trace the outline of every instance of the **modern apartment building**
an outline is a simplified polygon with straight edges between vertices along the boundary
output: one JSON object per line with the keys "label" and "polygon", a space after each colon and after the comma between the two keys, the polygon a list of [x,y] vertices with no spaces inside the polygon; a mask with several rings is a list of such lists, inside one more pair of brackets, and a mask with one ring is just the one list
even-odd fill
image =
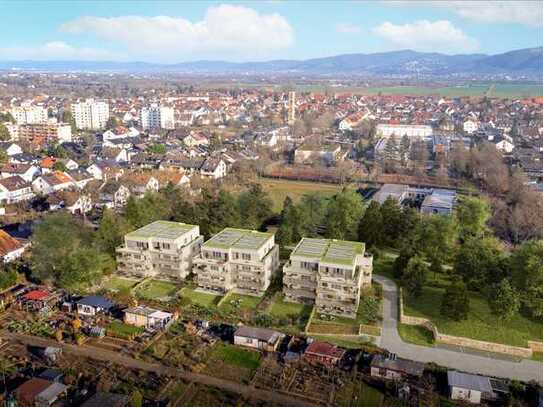
{"label": "modern apartment building", "polygon": [[117,268],[119,273],[139,277],[154,277],[159,279],[172,280],[184,279],[191,271],[193,257],[199,253],[203,238],[199,232],[199,226],[167,221],[156,221],[126,235],[122,246],[117,249]]}
{"label": "modern apartment building", "polygon": [[275,243],[273,234],[241,229],[227,228],[211,238],[203,244],[199,255],[194,258],[193,272],[196,276],[198,286],[205,290],[223,293],[232,290],[239,293],[254,295],[262,295],[268,287],[272,276],[279,266],[279,249]]}
{"label": "modern apartment building", "polygon": [[44,124],[48,122],[48,115],[47,110],[42,106],[36,105],[26,104],[24,105],[18,106],[11,109],[11,113],[15,121],[18,125],[37,124]]}
{"label": "modern apartment building", "polygon": [[283,290],[287,301],[302,303],[315,304],[317,312],[352,318],[356,317],[360,299],[360,291],[362,287],[371,285],[373,262],[372,256],[365,252],[365,244],[358,242],[322,239],[303,238],[291,254],[289,262],[284,265],[283,272]]}
{"label": "modern apartment building", "polygon": [[168,129],[170,130],[175,128],[174,115],[174,108],[166,106],[162,106],[156,103],[153,103],[146,107],[142,108],[140,115],[140,122],[143,129]]}
{"label": "modern apartment building", "polygon": [[109,106],[107,102],[103,101],[96,101],[93,99],[87,99],[86,101],[72,104],[71,110],[77,128],[80,129],[97,130],[105,128],[109,117]]}

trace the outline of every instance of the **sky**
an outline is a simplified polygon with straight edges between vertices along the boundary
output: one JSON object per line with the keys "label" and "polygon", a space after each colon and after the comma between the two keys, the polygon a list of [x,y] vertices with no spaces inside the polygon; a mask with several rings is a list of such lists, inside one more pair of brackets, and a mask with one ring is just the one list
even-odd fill
{"label": "sky", "polygon": [[271,0],[226,2],[204,1],[96,1],[0,0],[0,40],[0,60],[77,60],[142,61],[160,63],[172,63],[201,60],[254,61],[277,59],[304,59],[350,53],[371,53],[405,49],[451,54],[474,53],[494,54],[516,49],[543,46],[543,1],[351,1]]}

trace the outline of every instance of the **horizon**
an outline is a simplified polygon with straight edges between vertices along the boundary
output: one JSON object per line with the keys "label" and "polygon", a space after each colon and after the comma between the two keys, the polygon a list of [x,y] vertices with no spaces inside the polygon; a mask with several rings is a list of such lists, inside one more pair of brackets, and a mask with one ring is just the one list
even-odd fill
{"label": "horizon", "polygon": [[306,60],[340,55],[385,53],[406,50],[454,55],[484,54],[495,55],[510,51],[541,47],[538,38],[543,38],[543,3],[535,1],[495,1],[405,2],[341,1],[332,3],[289,1],[186,2],[144,1],[133,3],[127,12],[126,2],[87,1],[74,3],[67,9],[62,1],[0,3],[5,22],[0,29],[0,35],[9,40],[9,46],[0,47],[0,61],[59,61],[138,62],[167,65],[189,62],[214,61],[235,63],[283,60]]}

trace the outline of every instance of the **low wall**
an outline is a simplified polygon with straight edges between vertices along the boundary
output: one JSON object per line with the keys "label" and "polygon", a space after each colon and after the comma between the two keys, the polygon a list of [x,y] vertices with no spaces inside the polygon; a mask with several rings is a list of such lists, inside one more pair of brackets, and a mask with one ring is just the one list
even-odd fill
{"label": "low wall", "polygon": [[440,333],[435,325],[429,320],[425,318],[410,316],[404,314],[402,289],[400,287],[399,292],[399,319],[401,323],[408,325],[413,325],[422,326],[432,332],[435,341],[441,343],[455,346],[464,347],[495,353],[501,353],[524,358],[531,358],[534,351],[539,352],[543,352],[543,342],[528,341],[529,348],[520,347],[477,340],[469,338],[447,335]]}

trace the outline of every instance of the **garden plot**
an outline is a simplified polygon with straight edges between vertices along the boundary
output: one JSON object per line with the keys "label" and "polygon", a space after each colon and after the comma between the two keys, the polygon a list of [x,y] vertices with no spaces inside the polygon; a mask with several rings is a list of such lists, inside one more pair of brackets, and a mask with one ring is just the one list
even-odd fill
{"label": "garden plot", "polygon": [[136,288],[136,296],[143,299],[166,302],[170,301],[175,298],[175,294],[179,288],[176,284],[170,282],[157,280],[150,280],[145,282]]}

